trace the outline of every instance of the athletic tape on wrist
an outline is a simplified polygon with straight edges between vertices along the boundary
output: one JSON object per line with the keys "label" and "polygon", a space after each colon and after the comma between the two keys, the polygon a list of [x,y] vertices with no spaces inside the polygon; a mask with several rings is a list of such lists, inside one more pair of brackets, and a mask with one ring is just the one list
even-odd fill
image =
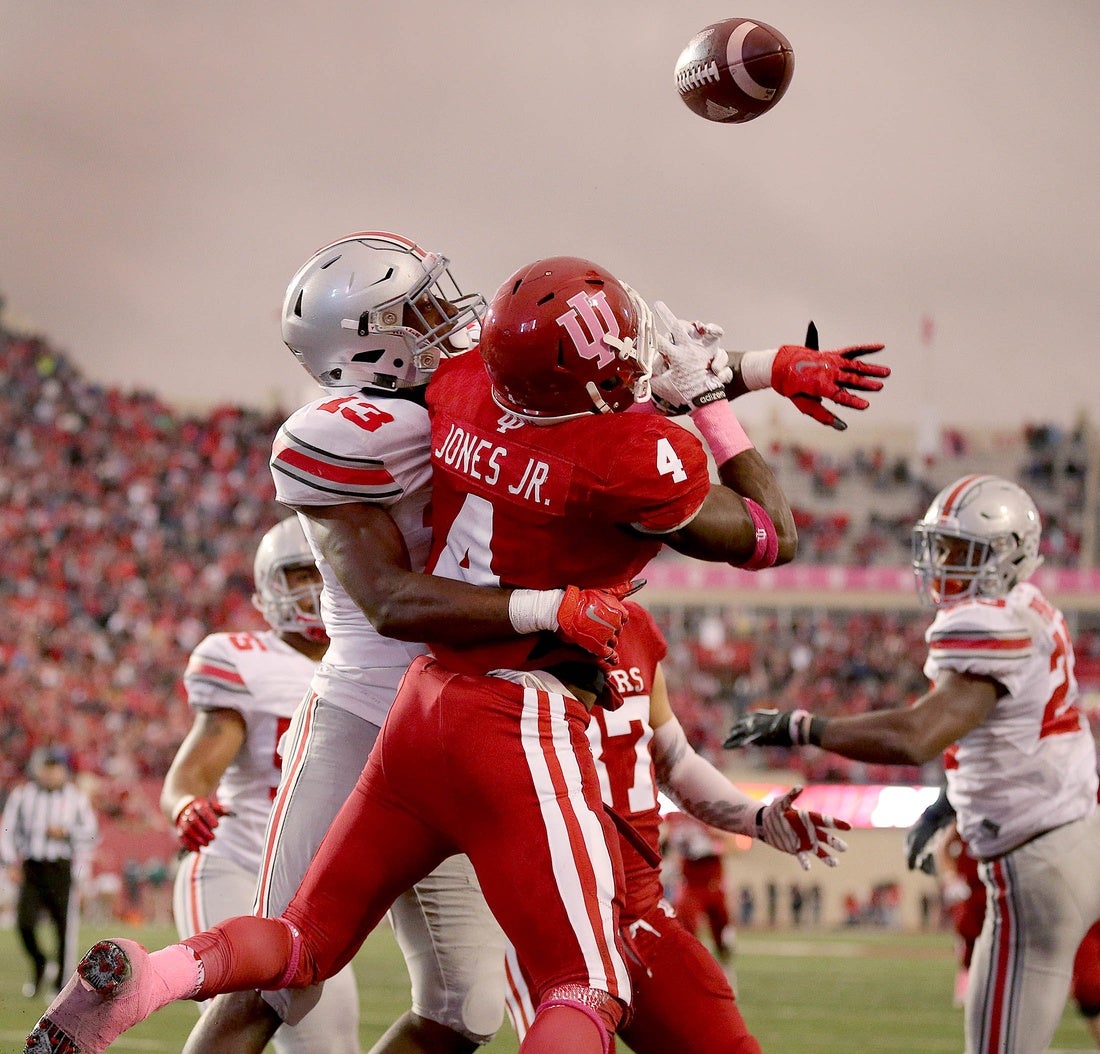
{"label": "athletic tape on wrist", "polygon": [[566,591],[560,589],[548,590],[515,589],[509,596],[508,612],[510,621],[516,632],[521,635],[543,631],[555,631],[559,628],[557,615]]}
{"label": "athletic tape on wrist", "polygon": [[740,369],[742,382],[748,391],[760,390],[771,387],[772,369],[779,349],[771,349],[764,351],[753,351],[743,353],[740,363]]}
{"label": "athletic tape on wrist", "polygon": [[809,741],[808,734],[811,714],[803,709],[797,709],[790,713],[789,729],[792,742],[796,745],[806,745]]}
{"label": "athletic tape on wrist", "polygon": [[803,709],[798,709],[791,712],[789,726],[792,742],[796,745],[820,745],[822,732],[827,719],[818,717]]}
{"label": "athletic tape on wrist", "polygon": [[716,463],[719,467],[736,455],[755,448],[734,413],[729,401],[724,398],[719,401],[711,402],[692,411],[690,417],[709,447]]}
{"label": "athletic tape on wrist", "polygon": [[742,497],[752,519],[756,534],[756,546],[751,557],[741,566],[748,570],[760,570],[774,565],[778,555],[778,536],[774,523],[769,515],[760,504],[748,497]]}

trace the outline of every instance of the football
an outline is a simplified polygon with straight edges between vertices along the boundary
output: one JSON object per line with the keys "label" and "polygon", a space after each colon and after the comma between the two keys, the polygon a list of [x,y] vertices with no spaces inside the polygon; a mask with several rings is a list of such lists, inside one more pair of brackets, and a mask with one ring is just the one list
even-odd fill
{"label": "football", "polygon": [[790,43],[782,33],[765,23],[743,18],[731,18],[705,27],[690,40],[680,55],[675,67],[675,81],[681,99],[694,112],[705,119],[721,123],[745,123],[771,110],[786,92],[794,73],[794,54]]}

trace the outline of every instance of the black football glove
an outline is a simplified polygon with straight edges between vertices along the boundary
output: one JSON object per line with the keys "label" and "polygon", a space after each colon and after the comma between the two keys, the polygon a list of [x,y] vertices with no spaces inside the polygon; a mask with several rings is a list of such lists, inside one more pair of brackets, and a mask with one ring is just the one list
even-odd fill
{"label": "black football glove", "polygon": [[772,709],[763,709],[745,714],[734,723],[723,744],[728,749],[752,745],[789,747],[809,743],[812,715],[806,710],[787,711]]}
{"label": "black football glove", "polygon": [[945,788],[933,803],[925,809],[907,833],[905,839],[906,862],[909,870],[919,870],[930,875],[935,874],[935,863],[933,855],[928,849],[929,844],[935,835],[955,817],[955,811],[947,798]]}

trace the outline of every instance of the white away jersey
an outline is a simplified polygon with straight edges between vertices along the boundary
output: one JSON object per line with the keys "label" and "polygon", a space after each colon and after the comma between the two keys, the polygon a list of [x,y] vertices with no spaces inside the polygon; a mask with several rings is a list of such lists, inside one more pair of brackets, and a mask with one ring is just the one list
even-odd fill
{"label": "white away jersey", "polygon": [[[429,460],[430,428],[426,409],[411,399],[359,396],[324,397],[297,410],[282,426],[275,439],[270,463],[278,500],[290,506],[320,506],[350,503],[372,503],[387,509],[403,535],[414,571],[423,571],[431,539],[427,515],[431,476]],[[380,726],[395,694],[399,681],[413,658],[427,650],[422,645],[394,640],[379,634],[347,593],[320,552],[307,519],[300,517],[324,581],[320,612],[331,642],[314,678],[313,689],[326,700]]]}
{"label": "white away jersey", "polygon": [[307,692],[317,664],[284,642],[272,629],[259,632],[217,633],[207,636],[192,652],[183,677],[189,706],[194,710],[228,709],[239,713],[246,725],[246,741],[226,770],[217,789],[217,799],[234,814],[221,819],[213,842],[203,852],[227,858],[256,874],[260,868],[264,834],[274,792],[279,782],[281,763],[277,750],[279,739],[289,726],[292,714]]}
{"label": "white away jersey", "polygon": [[984,722],[948,750],[945,760],[949,799],[957,811],[959,832],[977,857],[987,858],[1010,850],[1036,834],[1087,815],[1097,806],[1096,750],[1091,732],[1079,709],[1072,646],[1064,618],[1032,584],[1024,582],[998,600],[973,599],[940,610],[925,636],[930,649],[923,673],[934,683],[945,670],[994,677],[1007,691]]}

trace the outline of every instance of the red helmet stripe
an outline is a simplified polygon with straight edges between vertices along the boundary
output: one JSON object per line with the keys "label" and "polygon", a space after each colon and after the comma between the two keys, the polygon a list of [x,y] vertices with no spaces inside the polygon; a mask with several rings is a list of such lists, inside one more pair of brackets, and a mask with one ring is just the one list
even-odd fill
{"label": "red helmet stripe", "polygon": [[955,506],[961,501],[962,496],[973,484],[992,477],[986,474],[974,474],[960,479],[946,499],[941,510],[941,517],[945,518],[954,515]]}
{"label": "red helmet stripe", "polygon": [[351,240],[365,240],[369,239],[389,241],[400,247],[408,249],[421,259],[429,254],[416,243],[402,236],[390,232],[380,231],[362,231],[348,234],[321,247],[314,255],[325,251],[335,246]]}

